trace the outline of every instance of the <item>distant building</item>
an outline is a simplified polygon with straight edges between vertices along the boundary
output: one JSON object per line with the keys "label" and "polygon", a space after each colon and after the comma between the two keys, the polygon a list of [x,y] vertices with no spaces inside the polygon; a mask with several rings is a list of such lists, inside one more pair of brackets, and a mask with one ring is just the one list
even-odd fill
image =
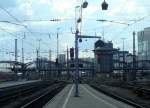
{"label": "distant building", "polygon": [[85,58],[80,58],[79,61],[79,65],[81,61],[81,64],[83,64],[83,67],[87,67],[92,69],[93,67],[94,69],[94,58],[89,57]]}
{"label": "distant building", "polygon": [[66,62],[66,55],[64,54],[59,54],[58,57],[58,63],[62,64]]}
{"label": "distant building", "polygon": [[146,28],[142,31],[138,32],[138,60],[150,60],[150,27],[149,27],[147,28]]}
{"label": "distant building", "polygon": [[111,42],[105,42],[101,40],[98,40],[95,44],[94,55],[95,53],[95,69],[97,73],[109,73],[113,72],[113,53],[116,49],[113,48],[113,43]]}
{"label": "distant building", "polygon": [[116,68],[122,68],[123,66],[123,53],[125,57],[125,64],[132,62],[132,57],[128,55],[130,55],[131,54],[127,51],[116,51],[113,55],[113,59],[114,63],[113,61],[113,67]]}
{"label": "distant building", "polygon": [[86,61],[93,63],[94,63],[94,58],[88,57],[86,58],[80,58],[81,60]]}

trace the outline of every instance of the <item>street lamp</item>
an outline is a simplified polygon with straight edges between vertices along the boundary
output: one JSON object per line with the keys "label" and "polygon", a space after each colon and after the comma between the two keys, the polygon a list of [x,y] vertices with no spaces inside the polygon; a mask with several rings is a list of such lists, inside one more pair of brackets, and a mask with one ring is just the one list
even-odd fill
{"label": "street lamp", "polygon": [[[78,40],[79,38],[78,33],[79,35],[78,22],[79,24],[82,20],[82,8],[87,8],[88,2],[86,1],[85,0],[81,6],[77,6],[74,8],[78,9],[76,8],[81,8],[81,14],[79,15],[81,15],[79,19],[76,21],[74,22],[76,22],[76,26],[75,39],[75,95],[73,96],[78,97],[79,95],[78,85],[79,75],[79,68],[78,63],[79,65],[78,60]],[[74,14],[76,15],[76,13]],[[76,16],[74,17],[76,18]],[[81,42],[81,39],[80,40]]]}
{"label": "street lamp", "polygon": [[82,41],[81,37],[79,40],[80,44]]}
{"label": "street lamp", "polygon": [[87,0],[86,2],[85,0],[82,5],[82,8],[87,8],[88,4]]}
{"label": "street lamp", "polygon": [[79,23],[83,20],[81,18],[78,18],[77,23]]}
{"label": "street lamp", "polygon": [[[80,15],[76,22],[77,24],[80,23],[81,23],[80,28],[80,33],[81,35],[82,22],[82,9],[83,9],[87,8],[88,4],[89,3],[85,0],[83,3],[83,0],[82,1],[82,5],[81,6],[77,6],[74,8],[77,8],[75,9],[80,8]],[[80,39],[79,42],[82,42],[82,39]]]}
{"label": "street lamp", "polygon": [[105,0],[104,0],[102,4],[101,3],[102,9],[103,10],[107,10],[108,9],[108,5]]}

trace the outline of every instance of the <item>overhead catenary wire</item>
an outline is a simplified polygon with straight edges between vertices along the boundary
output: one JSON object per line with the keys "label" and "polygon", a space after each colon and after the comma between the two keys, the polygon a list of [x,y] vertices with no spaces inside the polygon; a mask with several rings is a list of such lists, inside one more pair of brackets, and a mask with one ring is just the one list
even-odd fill
{"label": "overhead catenary wire", "polygon": [[[8,31],[7,29],[0,27],[0,31],[1,29],[3,31],[16,38],[18,35],[17,35],[13,33]],[[33,46],[35,46],[35,45],[31,43],[26,41],[27,43]],[[20,39],[21,39],[21,38],[20,37]]]}
{"label": "overhead catenary wire", "polygon": [[1,9],[14,19],[15,21],[20,22],[17,18],[12,15],[11,13],[1,6],[0,5],[0,9]]}
{"label": "overhead catenary wire", "polygon": [[[18,18],[17,18],[4,8],[1,6],[0,5],[0,9],[1,9],[5,12],[12,18],[17,22],[22,23]],[[29,30],[27,26],[24,26],[24,27],[30,34],[31,32],[31,36],[32,34],[34,36],[31,31]],[[44,46],[49,47],[47,45]]]}
{"label": "overhead catenary wire", "polygon": [[[0,30],[1,30],[16,38],[18,35],[12,33],[8,31],[6,30],[8,29],[5,29],[1,27],[0,26]],[[33,47],[37,48],[36,45],[35,45],[30,42],[26,40],[23,40],[27,43],[29,43],[27,44]],[[7,48],[8,51],[4,51],[2,52],[9,53],[11,53],[9,52],[13,53],[15,52],[11,51],[10,52]],[[0,51],[1,53],[1,49]],[[21,39],[21,38],[20,37],[20,39]],[[4,48],[3,47],[3,49],[4,49]],[[35,53],[36,53],[36,52],[35,51]],[[28,53],[27,52],[27,54],[28,54]]]}
{"label": "overhead catenary wire", "polygon": [[[12,17],[12,15],[9,11],[5,10],[11,15]],[[17,21],[18,20],[19,21],[21,20],[19,20],[15,18],[16,20]],[[33,33],[31,34],[34,34],[31,30],[29,30]],[[127,1],[129,0],[125,0]],[[141,18],[140,20],[142,20]],[[123,30],[125,30],[124,28]],[[13,17],[14,17],[14,16],[13,15]],[[136,20],[136,22],[137,22],[137,21]]]}
{"label": "overhead catenary wire", "polygon": [[21,24],[9,21],[3,20],[4,21],[0,21],[0,22],[5,23],[16,25],[26,27],[26,25]]}
{"label": "overhead catenary wire", "polygon": [[121,35],[124,31],[125,33],[125,30],[137,23],[142,21],[146,18],[150,16],[150,14],[149,14],[147,15],[146,15],[143,17],[133,20],[134,22],[129,24],[127,27],[123,28],[123,30],[121,30],[121,33],[120,31],[118,35]]}

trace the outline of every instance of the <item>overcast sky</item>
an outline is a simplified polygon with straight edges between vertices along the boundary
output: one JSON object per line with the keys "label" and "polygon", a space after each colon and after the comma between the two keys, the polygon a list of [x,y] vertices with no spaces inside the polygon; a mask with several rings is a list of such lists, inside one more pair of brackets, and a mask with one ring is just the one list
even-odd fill
{"label": "overcast sky", "polygon": [[[14,57],[6,52],[14,52],[14,39],[17,38],[18,40],[18,48],[19,56],[21,56],[21,48],[22,44],[21,44],[24,32],[26,36],[24,40],[25,54],[25,58],[29,58],[33,59],[37,56],[35,52],[39,45],[37,40],[41,39],[41,53],[40,55],[44,57],[48,57],[48,52],[50,48],[52,51],[52,57],[55,58],[56,52],[56,32],[59,27],[59,52],[64,54],[68,45],[69,48],[74,46],[74,35],[71,31],[71,27],[73,32],[75,31],[75,7],[81,4],[81,0],[0,0],[0,21],[10,21],[10,22],[19,24],[21,25],[16,25],[2,22],[0,22],[0,60],[5,60],[14,59]],[[145,28],[150,26],[149,16],[150,14],[150,4],[149,0],[105,0],[109,5],[108,11],[101,11],[101,4],[103,0],[88,0],[88,7],[85,9],[83,9],[82,32],[81,34],[94,36],[95,35],[103,37],[105,41],[112,41],[115,48],[120,47],[122,50],[122,42],[121,38],[126,38],[125,43],[125,49],[131,52],[132,50],[132,32],[135,31],[137,32]],[[79,44],[80,53],[80,57],[93,57],[92,51],[94,46],[94,42],[98,39],[83,39],[83,42]],[[127,24],[121,24],[109,22],[97,22],[98,19],[103,19],[123,23]],[[61,21],[54,22],[48,21],[54,19],[61,19]],[[85,52],[86,49],[88,49],[89,53]],[[26,28],[22,25],[26,25]]]}

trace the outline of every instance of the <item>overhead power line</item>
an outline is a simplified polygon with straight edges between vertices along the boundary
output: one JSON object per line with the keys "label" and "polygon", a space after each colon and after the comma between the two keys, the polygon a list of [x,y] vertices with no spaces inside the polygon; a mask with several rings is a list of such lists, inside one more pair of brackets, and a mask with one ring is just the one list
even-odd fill
{"label": "overhead power line", "polygon": [[12,15],[11,13],[1,6],[0,5],[0,9],[2,9],[4,11],[15,20],[15,21],[20,22],[17,18]]}
{"label": "overhead power line", "polygon": [[[1,30],[5,32],[14,37],[15,37],[19,36],[13,33],[8,31],[7,29],[0,27],[0,31]],[[25,42],[31,45],[31,46],[35,46],[36,47],[35,45],[27,41]]]}
{"label": "overhead power line", "polygon": [[17,35],[14,34],[8,31],[4,28],[0,27],[0,31],[1,30],[11,35],[12,36],[16,37]]}
{"label": "overhead power line", "polygon": [[22,21],[29,22],[34,22],[47,21],[51,21],[55,22],[62,21],[62,19],[46,19],[48,20],[44,19],[43,20],[39,19],[40,20],[36,19],[38,20],[24,20]]}
{"label": "overhead power line", "polygon": [[111,20],[99,19],[95,21],[105,22],[108,22],[121,24],[126,25],[130,25],[130,24],[123,22],[122,22]]}
{"label": "overhead power line", "polygon": [[0,22],[5,23],[7,23],[20,26],[26,27],[26,25],[21,24],[9,21],[0,21]]}
{"label": "overhead power line", "polygon": [[[17,18],[4,8],[1,6],[0,5],[0,9],[1,9],[5,12],[12,18],[17,22],[22,23],[18,18]],[[33,35],[34,36],[31,31],[26,27],[28,26],[24,26],[24,27],[27,31],[31,33],[31,35]],[[49,47],[47,45],[44,46]]]}

